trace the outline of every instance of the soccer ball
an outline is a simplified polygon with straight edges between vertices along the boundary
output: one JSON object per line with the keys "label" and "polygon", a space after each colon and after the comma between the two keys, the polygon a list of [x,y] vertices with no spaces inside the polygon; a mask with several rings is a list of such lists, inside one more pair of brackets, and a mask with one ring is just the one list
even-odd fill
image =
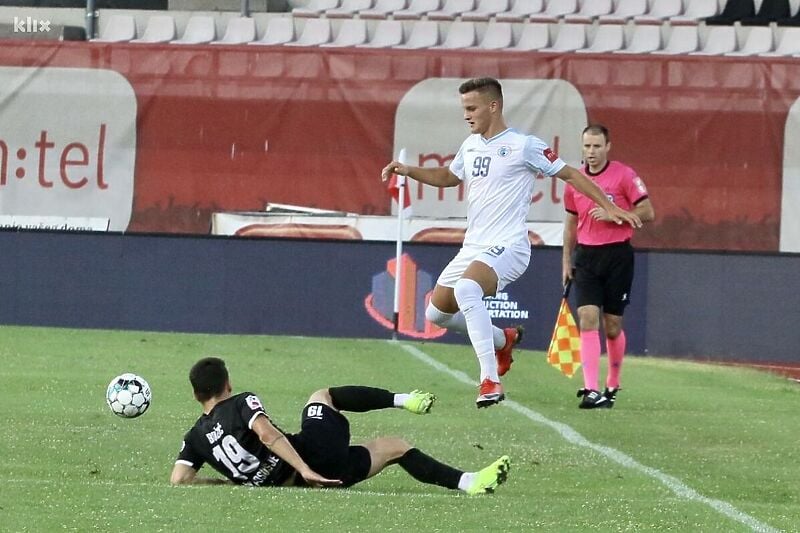
{"label": "soccer ball", "polygon": [[143,414],[150,406],[152,394],[150,387],[146,380],[136,374],[130,373],[126,373],[118,376],[113,379],[108,386],[106,397],[107,404],[114,414],[126,418],[135,418]]}

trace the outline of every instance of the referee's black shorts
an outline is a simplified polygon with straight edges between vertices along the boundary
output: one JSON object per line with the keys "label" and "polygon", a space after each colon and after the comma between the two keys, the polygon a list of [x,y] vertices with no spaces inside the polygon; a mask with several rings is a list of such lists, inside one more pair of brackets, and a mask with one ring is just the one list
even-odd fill
{"label": "referee's black shorts", "polygon": [[[319,403],[311,403],[306,405],[303,411],[300,432],[289,436],[290,441],[300,456],[312,470],[330,479],[339,479],[346,488],[367,478],[371,465],[369,450],[362,446],[351,446],[349,422],[341,413],[325,404]],[[302,482],[302,478],[298,477],[297,482]]]}
{"label": "referee's black shorts", "polygon": [[576,248],[574,262],[575,270],[575,285],[577,292],[577,307],[588,305],[600,306],[604,313],[620,316],[624,315],[624,310],[630,300],[630,294],[634,272],[634,253],[629,241],[594,246],[578,244]]}

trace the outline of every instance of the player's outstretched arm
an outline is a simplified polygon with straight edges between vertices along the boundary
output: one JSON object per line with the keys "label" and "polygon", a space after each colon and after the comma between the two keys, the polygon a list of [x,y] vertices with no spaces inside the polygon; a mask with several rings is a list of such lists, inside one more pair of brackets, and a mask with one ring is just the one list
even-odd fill
{"label": "player's outstretched arm", "polygon": [[570,184],[577,190],[592,199],[599,206],[604,209],[612,221],[618,223],[627,223],[636,228],[642,227],[642,221],[636,213],[623,210],[608,200],[602,189],[573,167],[566,165],[555,176]]}
{"label": "player's outstretched arm", "polygon": [[446,167],[414,167],[403,164],[397,161],[391,161],[382,171],[382,180],[387,181],[393,173],[409,177],[425,184],[437,187],[451,187],[459,185],[462,182]]}
{"label": "player's outstretched arm", "polygon": [[333,486],[341,485],[341,481],[328,479],[314,472],[302,459],[282,432],[281,432],[268,420],[267,416],[257,416],[253,423],[252,429],[258,436],[262,443],[274,453],[291,465],[306,482],[309,485],[314,487]]}

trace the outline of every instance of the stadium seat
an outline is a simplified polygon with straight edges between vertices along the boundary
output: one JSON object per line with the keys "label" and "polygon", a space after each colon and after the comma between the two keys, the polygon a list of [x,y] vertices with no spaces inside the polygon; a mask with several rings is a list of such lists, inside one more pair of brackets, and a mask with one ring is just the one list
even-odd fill
{"label": "stadium seat", "polygon": [[767,26],[772,22],[776,22],[790,17],[791,13],[789,0],[763,0],[754,18],[743,18],[740,24],[749,26],[754,25],[762,25]]}
{"label": "stadium seat", "polygon": [[624,24],[631,18],[644,14],[647,10],[647,0],[619,0],[616,9],[610,13],[599,17],[597,21],[601,24]]}
{"label": "stadium seat", "polygon": [[407,5],[407,0],[377,0],[375,4],[372,8],[359,11],[358,16],[365,19],[384,19],[396,11],[405,9]]}
{"label": "stadium seat", "polygon": [[335,8],[328,9],[323,13],[329,18],[351,18],[358,12],[372,8],[373,0],[343,0],[340,6]]}
{"label": "stadium seat", "polygon": [[587,25],[583,24],[564,24],[559,27],[556,37],[551,47],[543,48],[539,51],[546,52],[571,52],[586,47],[586,29]]}
{"label": "stadium seat", "polygon": [[649,53],[661,49],[661,27],[653,24],[644,24],[640,25],[636,25],[634,29],[630,40],[627,46],[622,49],[614,51],[614,53],[625,54],[634,54]]}
{"label": "stadium seat", "polygon": [[577,0],[548,0],[545,10],[539,14],[531,15],[530,19],[532,22],[555,23],[559,21],[559,19],[569,14],[577,12],[578,8]]}
{"label": "stadium seat", "polygon": [[393,20],[381,20],[376,26],[374,35],[372,40],[366,43],[357,45],[357,47],[364,48],[386,48],[402,44],[404,35],[402,22]]}
{"label": "stadium seat", "polygon": [[304,26],[302,32],[297,40],[282,44],[285,46],[318,46],[331,41],[332,31],[330,20],[323,18],[316,19],[312,18],[307,21]]}
{"label": "stadium seat", "polygon": [[687,2],[684,14],[672,17],[668,20],[672,26],[683,25],[698,25],[701,20],[716,15],[719,11],[719,5],[717,0],[684,0]]}
{"label": "stadium seat", "polygon": [[510,10],[506,12],[497,14],[495,20],[499,22],[522,22],[526,20],[532,15],[540,13],[544,10],[544,0],[514,0]]}
{"label": "stadium seat", "polygon": [[463,12],[461,15],[461,20],[466,21],[487,21],[500,13],[505,13],[509,11],[510,7],[509,0],[479,0],[474,10]]}
{"label": "stadium seat", "polygon": [[754,0],[727,0],[723,10],[720,14],[705,19],[706,25],[731,25],[746,18],[753,18],[755,15],[755,7]]}
{"label": "stadium seat", "polygon": [[183,35],[178,39],[169,42],[173,44],[207,44],[214,40],[216,36],[216,32],[215,23],[213,17],[204,15],[192,15],[188,21]]}
{"label": "stadium seat", "polygon": [[513,31],[511,23],[501,22],[490,22],[487,26],[484,34],[479,44],[475,47],[476,49],[491,50],[505,49],[513,46]]}
{"label": "stadium seat", "polygon": [[694,25],[681,25],[671,28],[666,46],[661,50],[654,51],[652,54],[657,54],[672,55],[685,54],[696,51],[699,45],[699,35],[698,26]]}
{"label": "stadium seat", "polygon": [[700,49],[694,52],[690,52],[689,55],[720,55],[737,50],[737,43],[736,28],[733,26],[711,26],[708,30],[705,42]]}
{"label": "stadium seat", "polygon": [[782,19],[777,21],[778,26],[800,26],[800,7],[796,6],[798,10],[791,17]]}
{"label": "stadium seat", "polygon": [[624,48],[624,26],[617,24],[599,25],[596,30],[591,43],[588,47],[576,50],[577,53],[603,53],[612,52]]}
{"label": "stadium seat", "polygon": [[336,36],[333,41],[319,45],[322,47],[348,47],[355,46],[366,43],[367,39],[367,31],[366,20],[355,18],[343,20]]}
{"label": "stadium seat", "polygon": [[227,24],[225,33],[220,40],[216,40],[211,43],[216,45],[223,44],[243,44],[254,41],[256,37],[256,28],[254,19],[249,17],[236,17],[229,20]]}
{"label": "stadium seat", "polygon": [[778,40],[778,43],[774,51],[757,54],[763,57],[780,57],[800,54],[800,28],[790,27],[778,29],[780,36]]}
{"label": "stadium seat", "polygon": [[410,34],[406,42],[402,44],[393,46],[393,48],[402,49],[414,49],[429,48],[439,44],[439,24],[434,21],[423,20],[414,23]]}
{"label": "stadium seat", "polygon": [[295,37],[294,21],[291,16],[276,16],[270,18],[264,34],[259,40],[247,43],[251,45],[279,45],[293,41]]}
{"label": "stadium seat", "polygon": [[634,17],[633,20],[636,25],[647,24],[657,24],[659,25],[667,19],[674,17],[680,16],[683,10],[683,0],[658,0],[657,2],[653,2],[648,12]]}
{"label": "stadium seat", "polygon": [[466,11],[472,11],[475,7],[475,0],[445,0],[443,7],[441,9],[433,11],[427,13],[428,20],[435,20],[452,21],[462,13]]}
{"label": "stadium seat", "polygon": [[319,17],[324,12],[339,6],[339,0],[310,0],[306,6],[302,7],[293,8],[291,12],[294,17]]}
{"label": "stadium seat", "polygon": [[92,40],[94,42],[126,42],[135,39],[136,35],[136,26],[134,17],[132,15],[112,14],[108,19],[107,23],[103,25],[100,33],[100,37]]}
{"label": "stadium seat", "polygon": [[431,46],[430,49],[461,49],[475,46],[477,39],[477,34],[474,22],[467,22],[459,21],[451,23],[444,41],[439,45]]}
{"label": "stadium seat", "polygon": [[608,15],[613,9],[614,5],[612,0],[596,0],[588,1],[584,0],[580,8],[576,13],[568,14],[563,17],[565,23],[578,23],[589,24],[593,23],[595,18],[604,15]]}
{"label": "stadium seat", "polygon": [[749,29],[744,45],[738,50],[726,53],[727,56],[750,56],[769,52],[774,49],[772,28],[768,27],[757,26]]}
{"label": "stadium seat", "polygon": [[541,23],[528,23],[523,26],[519,39],[516,44],[508,48],[508,50],[515,51],[533,51],[543,49],[549,46],[550,41],[549,36],[549,25]]}
{"label": "stadium seat", "polygon": [[429,12],[437,10],[440,8],[441,4],[440,0],[411,0],[408,8],[396,11],[392,14],[395,20],[411,20],[420,19]]}
{"label": "stadium seat", "polygon": [[130,41],[136,43],[166,43],[176,38],[176,26],[174,18],[170,15],[151,15],[148,19],[145,29],[141,37]]}

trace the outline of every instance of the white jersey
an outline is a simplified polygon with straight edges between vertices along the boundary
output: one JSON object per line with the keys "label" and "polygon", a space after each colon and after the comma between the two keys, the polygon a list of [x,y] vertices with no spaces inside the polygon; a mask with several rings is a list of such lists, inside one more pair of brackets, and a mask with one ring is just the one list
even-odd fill
{"label": "white jersey", "polygon": [[467,186],[467,200],[468,204],[467,225],[464,244],[493,246],[498,245],[509,245],[527,237],[526,221],[534,188],[534,177],[538,172],[551,177],[566,165],[542,140],[534,136],[522,134],[513,129],[509,128],[488,140],[479,134],[470,135],[462,144],[448,169]]}

